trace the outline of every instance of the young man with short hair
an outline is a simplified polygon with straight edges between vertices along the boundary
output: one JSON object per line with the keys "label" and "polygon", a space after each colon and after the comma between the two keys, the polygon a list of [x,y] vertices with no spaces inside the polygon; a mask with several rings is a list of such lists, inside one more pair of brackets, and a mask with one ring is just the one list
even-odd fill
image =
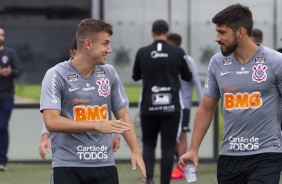
{"label": "young man with short hair", "polygon": [[[42,85],[40,104],[40,110],[43,114],[45,124],[49,132],[52,146],[52,165],[53,169],[51,183],[58,184],[64,183],[73,184],[89,183],[104,184],[119,184],[118,175],[113,154],[112,139],[112,133],[121,133],[128,144],[132,152],[132,169],[134,171],[138,165],[142,172],[142,180],[145,181],[146,175],[145,167],[141,151],[138,144],[136,135],[133,124],[126,108],[128,104],[128,100],[118,75],[113,66],[106,64],[107,55],[112,52],[110,45],[110,36],[113,34],[112,25],[96,19],[84,19],[79,24],[76,31],[77,47],[77,52],[74,58],[58,64],[52,68],[48,70],[43,80]],[[117,120],[112,120],[111,113],[112,112]]]}

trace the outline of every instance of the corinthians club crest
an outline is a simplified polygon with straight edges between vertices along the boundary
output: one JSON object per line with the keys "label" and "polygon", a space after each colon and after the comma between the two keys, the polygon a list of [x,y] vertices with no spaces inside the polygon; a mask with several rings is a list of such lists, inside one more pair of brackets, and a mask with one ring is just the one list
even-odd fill
{"label": "corinthians club crest", "polygon": [[110,90],[109,81],[108,79],[101,78],[101,79],[96,82],[96,84],[99,86],[98,91],[99,95],[102,96],[106,97],[110,94]]}
{"label": "corinthians club crest", "polygon": [[261,64],[257,64],[259,65],[253,66],[252,70],[253,68],[252,80],[255,81],[259,83],[263,81],[266,81],[267,77],[267,73],[265,72],[267,68],[267,66]]}

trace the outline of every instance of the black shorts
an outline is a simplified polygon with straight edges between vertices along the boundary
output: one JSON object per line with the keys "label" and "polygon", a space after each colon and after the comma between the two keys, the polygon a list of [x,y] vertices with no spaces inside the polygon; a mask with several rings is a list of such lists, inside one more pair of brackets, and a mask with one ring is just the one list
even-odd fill
{"label": "black shorts", "polygon": [[106,167],[55,167],[54,166],[50,184],[119,184],[119,182],[117,170],[115,166],[110,166]]}
{"label": "black shorts", "polygon": [[190,132],[190,128],[189,124],[190,120],[190,109],[186,108],[182,110],[182,132]]}
{"label": "black shorts", "polygon": [[217,176],[218,184],[279,184],[281,169],[282,171],[282,153],[263,153],[261,154],[252,155],[244,156],[228,156],[220,155],[218,159],[217,170]]}

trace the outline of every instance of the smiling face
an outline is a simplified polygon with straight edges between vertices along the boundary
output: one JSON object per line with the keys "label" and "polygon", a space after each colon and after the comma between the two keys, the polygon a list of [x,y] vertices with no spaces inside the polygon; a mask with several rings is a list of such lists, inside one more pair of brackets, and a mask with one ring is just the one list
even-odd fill
{"label": "smiling face", "polygon": [[89,47],[88,47],[90,52],[90,56],[95,63],[95,65],[102,65],[106,64],[107,53],[108,54],[109,54],[113,51],[112,50],[110,46],[110,36],[108,33],[104,32],[101,32],[97,34],[95,38],[95,41],[92,41],[88,40],[88,43],[87,43]]}
{"label": "smiling face", "polygon": [[231,54],[237,49],[238,45],[238,40],[236,36],[236,33],[233,32],[231,28],[230,28],[225,25],[217,25],[216,28],[217,33],[215,41],[219,43],[221,51],[224,56],[227,56]]}

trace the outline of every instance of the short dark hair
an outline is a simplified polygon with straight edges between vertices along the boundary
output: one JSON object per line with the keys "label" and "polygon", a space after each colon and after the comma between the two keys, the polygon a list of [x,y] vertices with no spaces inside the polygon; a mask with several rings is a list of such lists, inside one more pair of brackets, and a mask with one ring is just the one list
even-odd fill
{"label": "short dark hair", "polygon": [[97,33],[104,32],[108,33],[110,37],[113,34],[112,25],[100,20],[96,19],[92,19],[88,18],[90,19],[85,19],[81,21],[77,27],[76,34],[76,36],[77,42],[81,43],[83,41],[88,38],[89,40],[90,38],[94,39],[97,34]]}
{"label": "short dark hair", "polygon": [[254,28],[252,31],[252,35],[251,35],[256,43],[261,43],[263,39],[263,33],[260,29]]}
{"label": "short dark hair", "polygon": [[152,32],[156,34],[156,35],[160,35],[165,34],[169,31],[169,27],[167,22],[164,20],[157,20],[153,23],[152,28]]}
{"label": "short dark hair", "polygon": [[281,53],[282,53],[282,48],[278,48],[277,51]]}
{"label": "short dark hair", "polygon": [[180,46],[182,41],[182,39],[180,35],[176,33],[172,33],[168,36],[167,40],[172,43],[172,44],[176,46]]}
{"label": "short dark hair", "polygon": [[74,37],[71,43],[70,48],[72,50],[77,50],[77,41],[76,37]]}
{"label": "short dark hair", "polygon": [[247,31],[247,33],[250,37],[252,32],[253,24],[252,13],[249,8],[249,7],[241,5],[242,4],[236,3],[238,4],[231,5],[224,9],[218,13],[212,18],[212,22],[217,25],[225,25],[229,27],[233,30],[233,32],[237,31],[240,27],[244,27]]}

